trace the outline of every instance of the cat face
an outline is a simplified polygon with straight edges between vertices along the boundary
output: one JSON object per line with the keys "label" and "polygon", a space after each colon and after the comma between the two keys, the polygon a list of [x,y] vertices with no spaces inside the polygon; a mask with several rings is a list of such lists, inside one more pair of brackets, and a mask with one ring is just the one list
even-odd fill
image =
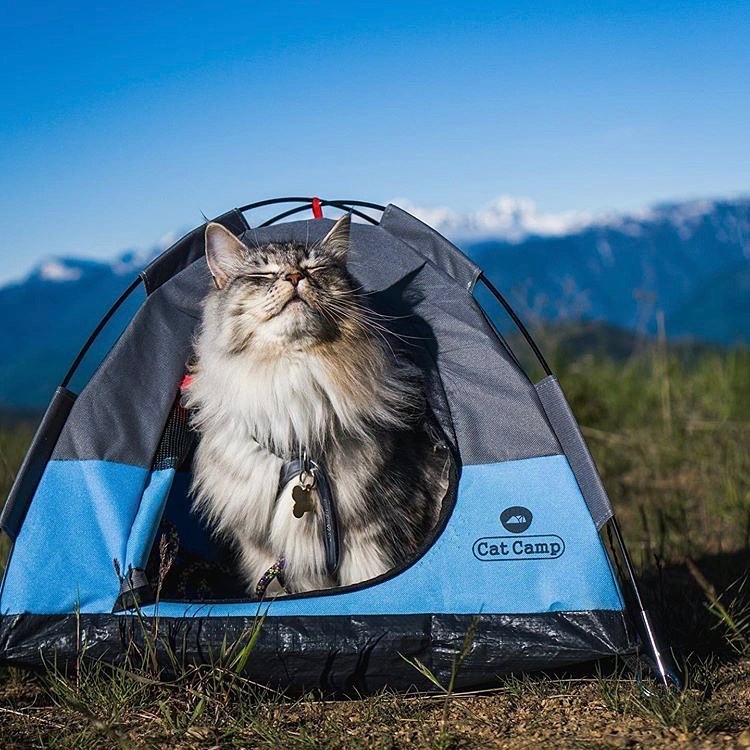
{"label": "cat face", "polygon": [[206,228],[206,257],[216,288],[216,313],[219,317],[226,348],[232,353],[238,353],[250,347],[300,345],[334,341],[344,334],[351,335],[358,307],[355,302],[353,282],[346,269],[346,257],[349,246],[350,216],[345,214],[320,243],[311,246],[295,243],[272,244],[250,249],[221,225],[210,222]]}

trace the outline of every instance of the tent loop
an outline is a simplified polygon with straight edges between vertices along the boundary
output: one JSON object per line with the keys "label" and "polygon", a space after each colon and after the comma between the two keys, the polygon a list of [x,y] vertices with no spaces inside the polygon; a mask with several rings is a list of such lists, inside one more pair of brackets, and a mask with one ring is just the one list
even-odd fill
{"label": "tent loop", "polygon": [[269,226],[287,217],[304,211],[310,208],[314,210],[313,201],[318,200],[321,208],[325,206],[331,206],[351,213],[374,225],[378,224],[377,220],[362,211],[357,210],[357,208],[366,208],[381,212],[385,211],[386,207],[380,204],[366,201],[344,199],[330,200],[325,200],[312,197],[280,197],[251,203],[237,209],[242,214],[258,208],[286,203],[299,203],[304,204],[285,211],[258,225],[262,227]]}
{"label": "tent loop", "polygon": [[[350,202],[326,200],[320,199],[320,206],[331,206],[353,214],[362,219],[374,225],[378,224],[377,220],[361,211],[353,207],[362,203],[355,201]],[[260,224],[259,228],[270,226],[287,217],[306,211],[312,206],[308,203],[285,211]],[[369,204],[365,207],[373,208],[377,204]],[[374,210],[380,210],[379,206]]]}
{"label": "tent loop", "polygon": [[[239,212],[244,213],[254,209],[271,205],[276,205],[286,203],[298,203],[311,204],[313,197],[282,197],[280,198],[267,199],[260,201],[251,203],[237,209]],[[359,207],[372,209],[378,211],[385,211],[386,207],[380,204],[366,201],[343,199],[327,201],[321,201],[322,205],[346,204]]]}

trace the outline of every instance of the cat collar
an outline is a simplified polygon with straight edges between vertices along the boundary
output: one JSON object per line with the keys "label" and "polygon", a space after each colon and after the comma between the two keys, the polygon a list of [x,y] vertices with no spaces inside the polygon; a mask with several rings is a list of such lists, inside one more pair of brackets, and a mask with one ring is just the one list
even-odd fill
{"label": "cat collar", "polygon": [[315,487],[320,501],[323,523],[323,539],[325,552],[326,572],[330,577],[335,578],[339,567],[340,559],[339,529],[336,512],[333,492],[326,472],[322,464],[306,457],[298,458],[285,462],[280,472],[279,489],[279,495],[291,480],[301,476],[303,472],[312,472],[316,482]]}
{"label": "cat collar", "polygon": [[260,600],[264,599],[268,588],[274,580],[278,580],[282,588],[286,590],[285,574],[286,559],[282,557],[273,564],[269,568],[258,581],[255,588],[255,592],[256,598]]}

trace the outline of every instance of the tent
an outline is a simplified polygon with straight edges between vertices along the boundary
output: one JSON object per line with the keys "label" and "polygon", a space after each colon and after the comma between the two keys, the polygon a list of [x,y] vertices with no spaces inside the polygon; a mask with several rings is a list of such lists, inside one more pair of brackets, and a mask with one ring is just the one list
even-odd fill
{"label": "tent", "polygon": [[[348,693],[430,686],[407,660],[419,659],[440,679],[446,679],[469,631],[472,637],[457,682],[464,689],[491,685],[501,673],[557,668],[617,655],[645,653],[662,681],[677,681],[673,666],[657,642],[607,495],[563,391],[534,342],[502,296],[468,257],[428,226],[394,205],[295,198],[264,201],[227,212],[215,220],[249,243],[320,240],[333,224],[321,216],[322,205],[353,213],[364,221],[352,225],[349,268],[377,306],[420,328],[410,352],[424,377],[427,399],[455,458],[455,474],[438,526],[415,559],[381,577],[354,586],[288,596],[261,603],[239,596],[164,589],[158,601],[154,599],[153,562],[167,519],[204,568],[221,565],[206,530],[190,515],[190,462],[180,446],[189,442],[177,394],[210,278],[204,256],[204,226],[197,227],[152,262],[130,286],[97,328],[52,399],[4,508],[0,525],[13,542],[0,596],[0,653],[5,663],[37,666],[54,651],[59,659],[74,658],[84,642],[88,654],[114,662],[123,659],[141,624],[158,615],[163,641],[185,660],[204,661],[225,641],[241,636],[262,612],[266,617],[245,671],[252,680],[296,690],[313,688]],[[79,396],[67,389],[72,375],[91,344],[125,297],[141,282],[148,296]],[[474,297],[482,285],[508,310],[548,374],[535,385]],[[253,229],[245,217],[250,210],[286,201],[294,206]],[[281,221],[313,206],[313,219]]]}

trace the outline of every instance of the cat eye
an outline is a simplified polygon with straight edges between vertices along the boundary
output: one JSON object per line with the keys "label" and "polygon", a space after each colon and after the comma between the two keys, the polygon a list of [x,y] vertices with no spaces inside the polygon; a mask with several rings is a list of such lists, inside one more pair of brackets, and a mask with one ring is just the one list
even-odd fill
{"label": "cat eye", "polygon": [[278,274],[274,273],[253,273],[249,274],[245,274],[245,278],[253,280],[274,280],[278,278]]}

